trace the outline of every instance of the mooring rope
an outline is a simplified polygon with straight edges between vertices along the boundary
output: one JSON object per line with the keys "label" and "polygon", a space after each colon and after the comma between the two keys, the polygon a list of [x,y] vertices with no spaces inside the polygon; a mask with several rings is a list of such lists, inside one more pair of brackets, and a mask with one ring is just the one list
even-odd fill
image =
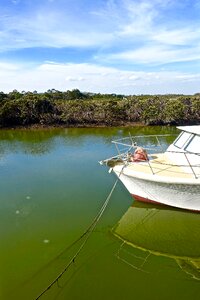
{"label": "mooring rope", "polygon": [[90,225],[80,237],[76,240],[69,246],[56,257],[58,257],[62,254],[68,249],[70,248],[80,240],[86,235],[86,237],[77,251],[71,259],[67,265],[53,281],[34,299],[37,300],[43,296],[54,284],[58,282],[58,281],[69,268],[75,261],[76,257],[77,258],[81,251],[83,249],[89,238],[92,233],[97,225],[97,224],[102,216],[109,202],[113,192],[119,180],[119,178],[126,164],[125,164],[122,169],[110,192],[100,210],[96,216],[93,221]]}

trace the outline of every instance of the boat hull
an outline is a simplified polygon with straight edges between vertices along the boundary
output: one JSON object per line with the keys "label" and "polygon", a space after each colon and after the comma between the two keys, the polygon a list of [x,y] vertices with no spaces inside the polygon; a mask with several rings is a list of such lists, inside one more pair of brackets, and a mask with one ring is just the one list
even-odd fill
{"label": "boat hull", "polygon": [[114,171],[121,181],[125,186],[130,193],[136,200],[144,202],[149,202],[158,203],[174,207],[195,211],[200,211],[200,185],[185,184],[174,183],[176,184],[165,182],[157,182],[126,175],[127,174],[116,172],[114,167]]}

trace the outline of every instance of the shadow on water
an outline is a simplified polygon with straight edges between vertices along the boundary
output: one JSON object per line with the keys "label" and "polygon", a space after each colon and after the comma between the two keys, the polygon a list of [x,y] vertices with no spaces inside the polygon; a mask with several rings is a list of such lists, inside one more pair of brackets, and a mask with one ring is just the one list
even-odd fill
{"label": "shadow on water", "polygon": [[123,216],[113,230],[114,235],[118,237],[123,242],[118,252],[118,258],[120,258],[120,252],[125,244],[127,244],[143,252],[148,253],[146,257],[137,257],[143,260],[139,267],[134,266],[141,270],[150,255],[163,256],[174,259],[182,270],[188,274],[189,274],[192,279],[200,280],[200,225],[198,213],[194,213],[168,207],[150,204],[146,204],[135,201]]}

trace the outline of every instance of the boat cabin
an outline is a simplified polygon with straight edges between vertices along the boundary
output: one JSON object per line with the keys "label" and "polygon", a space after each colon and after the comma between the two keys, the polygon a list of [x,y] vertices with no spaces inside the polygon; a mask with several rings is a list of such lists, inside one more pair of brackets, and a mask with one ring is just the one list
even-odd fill
{"label": "boat cabin", "polygon": [[179,165],[184,169],[186,173],[193,173],[195,177],[195,178],[199,178],[200,174],[200,126],[183,126],[179,127],[176,127],[181,130],[181,132],[174,142],[169,146],[166,152],[167,157],[174,163]]}
{"label": "boat cabin", "polygon": [[195,154],[200,155],[200,126],[183,126],[179,127],[176,127],[181,130],[181,133],[180,134],[174,142],[173,144],[168,147],[167,151],[184,152],[192,153]]}

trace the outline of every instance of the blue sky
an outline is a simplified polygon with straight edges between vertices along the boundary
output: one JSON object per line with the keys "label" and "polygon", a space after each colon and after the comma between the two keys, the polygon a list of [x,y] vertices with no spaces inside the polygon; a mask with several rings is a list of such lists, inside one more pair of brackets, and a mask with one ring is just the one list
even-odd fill
{"label": "blue sky", "polygon": [[54,88],[62,91],[77,88],[82,91],[108,93],[137,94],[177,93],[190,94],[200,92],[200,0],[90,0],[0,0],[0,90],[8,92],[14,89],[29,91],[44,91]]}

